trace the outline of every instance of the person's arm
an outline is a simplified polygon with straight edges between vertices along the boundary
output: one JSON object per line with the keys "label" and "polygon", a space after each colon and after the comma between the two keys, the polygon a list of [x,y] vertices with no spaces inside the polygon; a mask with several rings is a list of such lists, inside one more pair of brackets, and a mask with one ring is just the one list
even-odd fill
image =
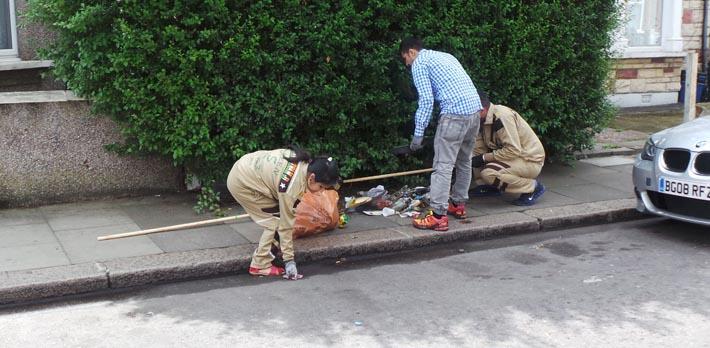
{"label": "person's arm", "polygon": [[280,217],[277,229],[278,234],[279,234],[280,248],[282,252],[284,261],[290,261],[294,259],[293,234],[293,228],[295,220],[295,204],[298,199],[287,192],[283,193],[279,193],[279,209]]}
{"label": "person's arm", "polygon": [[476,137],[475,144],[473,152],[473,155],[480,155],[484,154],[489,151],[485,143],[483,135],[483,129],[480,130],[482,131],[478,133]]}
{"label": "person's arm", "polygon": [[492,130],[501,142],[502,148],[492,151],[492,159],[487,155],[485,160],[490,161],[495,160],[499,161],[514,160],[522,157],[522,148],[520,138],[515,120],[517,115],[513,114],[508,117],[499,117],[492,125]]}
{"label": "person's arm", "polygon": [[434,97],[431,82],[426,71],[426,67],[420,64],[417,64],[412,67],[412,72],[414,83],[418,93],[418,108],[415,114],[415,126],[414,137],[422,137],[426,128],[430,121],[434,103]]}

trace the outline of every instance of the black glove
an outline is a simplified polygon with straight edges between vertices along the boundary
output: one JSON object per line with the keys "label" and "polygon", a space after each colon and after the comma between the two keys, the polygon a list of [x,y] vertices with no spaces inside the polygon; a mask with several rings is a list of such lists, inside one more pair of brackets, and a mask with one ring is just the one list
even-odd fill
{"label": "black glove", "polygon": [[483,154],[475,156],[472,159],[472,167],[477,168],[484,166],[485,162],[483,158]]}
{"label": "black glove", "polygon": [[422,141],[423,143],[423,136],[414,136],[410,144],[410,150],[413,152],[420,150],[422,147],[423,149]]}

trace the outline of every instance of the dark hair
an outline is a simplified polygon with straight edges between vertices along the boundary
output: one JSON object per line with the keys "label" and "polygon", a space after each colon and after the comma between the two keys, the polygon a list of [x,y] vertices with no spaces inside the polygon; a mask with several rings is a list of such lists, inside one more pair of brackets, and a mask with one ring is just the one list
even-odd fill
{"label": "dark hair", "polygon": [[421,51],[423,47],[423,43],[422,40],[416,37],[408,37],[404,39],[403,39],[400,44],[399,51],[400,54],[405,53],[410,49],[414,49],[418,51]]}
{"label": "dark hair", "polygon": [[489,107],[490,105],[490,100],[487,94],[484,92],[480,90],[478,90],[478,94],[480,99],[481,104],[484,109]]}
{"label": "dark hair", "polygon": [[309,152],[306,151],[296,146],[292,145],[287,147],[295,153],[292,157],[283,157],[288,161],[292,163],[303,162],[308,162],[308,168],[306,172],[315,174],[315,180],[316,182],[330,186],[336,186],[340,181],[339,168],[336,161],[332,157],[320,156],[312,157]]}
{"label": "dark hair", "polygon": [[340,182],[339,168],[336,161],[331,157],[323,157],[319,156],[312,159],[308,166],[308,174],[312,173],[315,174],[315,181],[330,186],[337,186]]}

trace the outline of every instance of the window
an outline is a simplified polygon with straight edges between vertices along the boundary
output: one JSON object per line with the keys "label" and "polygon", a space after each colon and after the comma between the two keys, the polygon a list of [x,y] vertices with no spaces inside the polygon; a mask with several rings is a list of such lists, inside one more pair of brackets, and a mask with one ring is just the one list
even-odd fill
{"label": "window", "polygon": [[622,24],[615,33],[614,51],[620,54],[619,58],[666,57],[683,55],[683,39],[681,30],[683,13],[683,0],[616,0],[623,6],[622,19]]}
{"label": "window", "polygon": [[628,47],[651,46],[661,46],[662,12],[663,0],[630,0],[627,7],[628,15],[628,22],[626,26],[625,35],[628,40]]}
{"label": "window", "polygon": [[14,0],[0,0],[0,58],[5,57],[17,57],[17,37],[15,25],[15,17]]}

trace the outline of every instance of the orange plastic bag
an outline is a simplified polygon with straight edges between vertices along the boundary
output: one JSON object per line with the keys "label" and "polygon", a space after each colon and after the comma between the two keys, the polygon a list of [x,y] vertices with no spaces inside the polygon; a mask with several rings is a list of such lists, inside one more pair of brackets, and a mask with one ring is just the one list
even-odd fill
{"label": "orange plastic bag", "polygon": [[339,197],[337,191],[333,190],[326,190],[316,194],[306,192],[301,199],[300,203],[297,205],[296,210],[293,234],[294,239],[308,236],[334,229],[338,225],[339,219],[338,201]]}

